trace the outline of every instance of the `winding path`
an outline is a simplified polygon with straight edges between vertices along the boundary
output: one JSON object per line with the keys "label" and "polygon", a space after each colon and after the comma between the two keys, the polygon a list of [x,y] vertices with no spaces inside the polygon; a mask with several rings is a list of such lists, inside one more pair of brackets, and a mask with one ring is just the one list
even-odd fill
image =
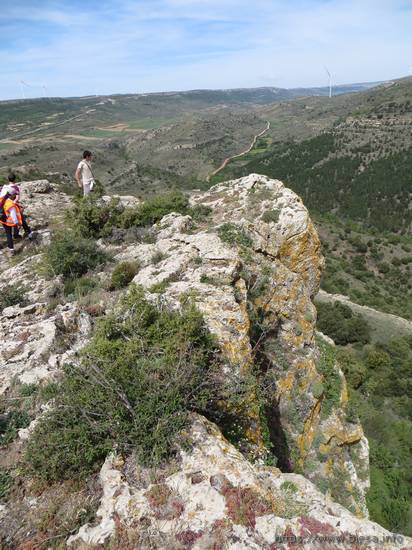
{"label": "winding path", "polygon": [[207,177],[207,181],[211,181],[209,179],[218,173],[225,168],[228,163],[232,160],[240,157],[247,154],[252,150],[256,143],[258,139],[266,133],[270,128],[270,121],[267,121],[266,126],[259,134],[255,135],[251,144],[248,149],[240,153],[231,156],[226,158],[218,168],[214,171]]}

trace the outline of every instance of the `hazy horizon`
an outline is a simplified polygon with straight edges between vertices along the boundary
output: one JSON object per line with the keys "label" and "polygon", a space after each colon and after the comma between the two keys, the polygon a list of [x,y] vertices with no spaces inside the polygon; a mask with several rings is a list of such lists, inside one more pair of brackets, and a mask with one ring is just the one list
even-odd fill
{"label": "hazy horizon", "polygon": [[[38,99],[77,99],[93,97],[127,96],[130,95],[139,95],[143,96],[161,94],[174,94],[195,92],[220,91],[227,91],[246,90],[270,88],[282,90],[296,90],[317,89],[328,90],[328,86],[323,85],[315,86],[317,85],[308,87],[284,88],[273,86],[253,86],[247,87],[225,88],[221,87],[215,88],[197,88],[166,90],[160,90],[144,92],[121,92],[98,94],[88,94],[76,96],[44,96],[42,95],[30,97],[19,97],[0,99],[0,102],[15,101]],[[335,84],[334,87],[335,89],[343,87],[358,86],[365,86],[365,88],[376,86],[385,82],[389,82],[397,79],[392,79],[387,81],[365,82],[350,82]]]}

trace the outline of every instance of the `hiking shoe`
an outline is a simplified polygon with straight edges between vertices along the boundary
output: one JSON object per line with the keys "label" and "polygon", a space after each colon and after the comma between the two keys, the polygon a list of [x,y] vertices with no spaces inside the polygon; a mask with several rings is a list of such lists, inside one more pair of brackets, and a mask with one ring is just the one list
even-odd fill
{"label": "hiking shoe", "polygon": [[15,250],[13,249],[8,248],[7,251],[8,255],[11,257],[15,255]]}

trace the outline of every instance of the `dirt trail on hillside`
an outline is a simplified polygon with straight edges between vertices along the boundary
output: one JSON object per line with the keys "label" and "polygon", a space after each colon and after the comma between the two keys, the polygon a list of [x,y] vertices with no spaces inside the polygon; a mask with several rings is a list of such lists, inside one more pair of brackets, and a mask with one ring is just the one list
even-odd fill
{"label": "dirt trail on hillside", "polygon": [[218,168],[214,171],[207,177],[207,181],[210,181],[210,178],[217,174],[226,167],[227,164],[232,160],[240,157],[247,154],[252,150],[256,143],[259,138],[267,132],[270,128],[270,121],[267,121],[266,127],[259,134],[255,135],[251,144],[248,149],[240,153],[231,156],[226,158]]}

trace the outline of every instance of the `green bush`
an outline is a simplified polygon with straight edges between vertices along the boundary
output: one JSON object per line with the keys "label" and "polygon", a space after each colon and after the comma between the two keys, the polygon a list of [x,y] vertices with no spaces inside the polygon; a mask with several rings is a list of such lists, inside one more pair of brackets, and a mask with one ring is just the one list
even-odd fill
{"label": "green bush", "polygon": [[145,300],[141,290],[133,286],[123,299],[118,311],[99,321],[91,342],[83,351],[79,365],[66,366],[63,380],[52,410],[42,417],[29,442],[25,456],[26,470],[38,478],[51,481],[68,478],[80,478],[97,469],[110,451],[115,447],[121,452],[134,452],[142,464],[155,464],[168,455],[177,432],[186,425],[189,411],[203,411],[213,395],[213,385],[210,381],[216,359],[215,341],[205,328],[201,315],[189,304],[183,305],[181,312],[159,309]]}
{"label": "green bush", "polygon": [[412,428],[412,386],[411,382],[412,356],[412,347],[409,339],[397,338],[373,346],[369,344],[359,349],[338,348],[338,359],[349,384],[349,401],[348,414],[354,418],[359,417],[370,445],[370,471],[371,487],[367,497],[368,508],[372,519],[392,531],[403,533],[410,536],[412,532],[412,519],[410,503],[412,498],[412,463],[411,456]]}
{"label": "green bush", "polygon": [[333,346],[326,343],[323,339],[319,338],[317,342],[319,349],[319,357],[316,363],[317,370],[323,377],[323,397],[321,413],[323,418],[327,418],[331,413],[334,407],[339,406],[342,387],[342,381],[335,365],[336,361],[336,351]]}
{"label": "green bush", "polygon": [[319,330],[333,339],[337,344],[342,345],[358,342],[365,343],[369,342],[370,338],[370,328],[368,323],[359,314],[353,314],[352,310],[347,306],[339,302],[329,303],[324,303],[320,302],[316,304],[318,312],[318,317],[317,326]]}
{"label": "green bush", "polygon": [[183,214],[187,214],[189,210],[189,202],[186,196],[179,192],[174,191],[169,193],[158,195],[148,199],[143,203],[134,208],[126,209],[121,218],[121,225],[125,228],[129,228],[135,226],[143,226],[152,225],[160,220],[166,215],[172,212]]}
{"label": "green bush", "polygon": [[121,204],[119,198],[112,198],[108,203],[101,200],[96,201],[93,197],[88,197],[75,200],[73,207],[66,213],[66,219],[73,228],[81,237],[88,238],[97,238],[109,236],[114,226],[119,226],[121,217],[125,209]]}
{"label": "green bush", "polygon": [[46,253],[46,262],[50,272],[54,275],[62,275],[66,279],[79,277],[106,261],[108,257],[106,253],[99,249],[95,241],[80,237],[70,230],[63,233],[59,233],[54,235],[51,243]]}
{"label": "green bush", "polygon": [[25,287],[15,284],[16,285],[11,285],[4,288],[2,290],[0,293],[0,311],[7,307],[13,306],[19,304],[23,306],[27,305],[27,301],[26,294],[27,290]]}
{"label": "green bush", "polygon": [[390,269],[390,265],[386,262],[382,262],[377,265],[377,266],[380,273],[385,274],[389,273]]}
{"label": "green bush", "polygon": [[9,491],[12,486],[13,482],[12,478],[10,474],[7,470],[0,468],[0,502],[6,497]]}
{"label": "green bush", "polygon": [[280,210],[276,209],[277,210],[267,210],[263,213],[262,218],[262,220],[266,223],[277,223],[279,219],[280,214]]}
{"label": "green bush", "polygon": [[22,428],[26,428],[30,423],[30,417],[27,411],[23,410],[12,410],[7,413],[0,416],[0,446],[7,445],[13,441],[17,436],[18,430]]}
{"label": "green bush", "polygon": [[139,266],[137,262],[125,261],[118,264],[114,269],[111,276],[111,289],[119,289],[127,286],[131,282],[138,271],[139,270]]}
{"label": "green bush", "polygon": [[74,295],[76,299],[86,296],[98,287],[99,283],[98,279],[91,277],[83,276],[77,279],[66,279],[64,286],[64,292],[66,296]]}
{"label": "green bush", "polygon": [[249,247],[252,245],[252,240],[245,232],[242,228],[232,223],[225,223],[218,227],[217,232],[218,235],[222,241],[232,245],[235,244],[242,246]]}

